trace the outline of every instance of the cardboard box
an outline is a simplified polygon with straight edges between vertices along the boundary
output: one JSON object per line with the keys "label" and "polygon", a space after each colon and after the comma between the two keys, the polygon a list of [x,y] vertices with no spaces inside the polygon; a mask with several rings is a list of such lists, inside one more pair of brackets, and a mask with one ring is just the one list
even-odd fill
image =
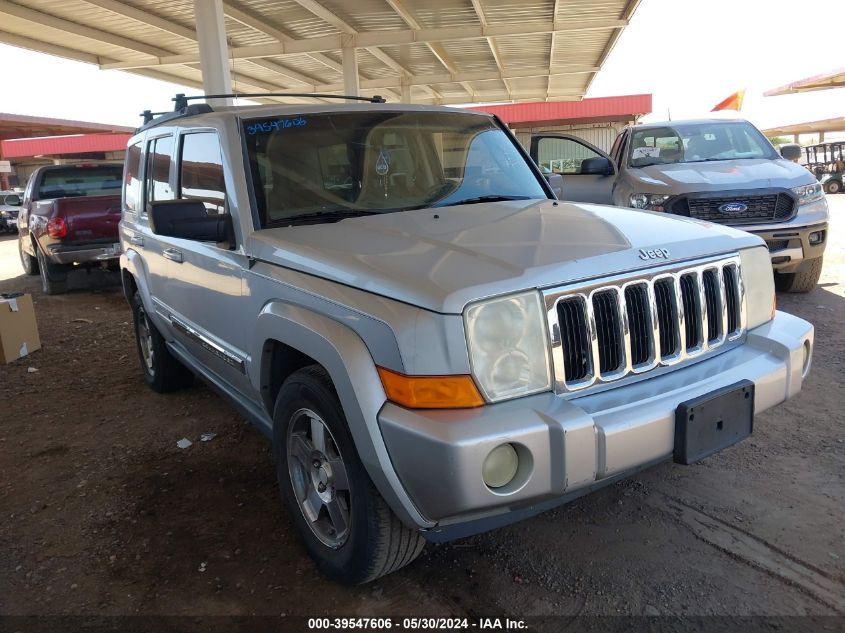
{"label": "cardboard box", "polygon": [[32,297],[28,294],[9,299],[0,297],[0,358],[5,363],[9,363],[41,348]]}

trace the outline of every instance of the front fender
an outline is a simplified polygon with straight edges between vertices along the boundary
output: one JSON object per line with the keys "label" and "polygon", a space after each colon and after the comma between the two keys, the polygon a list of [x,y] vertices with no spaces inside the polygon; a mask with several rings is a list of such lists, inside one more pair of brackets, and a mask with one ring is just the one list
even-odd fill
{"label": "front fender", "polygon": [[351,434],[360,458],[374,484],[396,515],[408,526],[419,528],[431,527],[435,524],[421,515],[405,492],[393,467],[378,426],[377,415],[387,400],[372,357],[362,339],[351,329],[329,318],[301,307],[280,301],[267,303],[258,315],[251,347],[254,359],[262,359],[260,363],[251,362],[248,371],[251,384],[262,385],[269,374],[268,341],[278,341],[302,352],[321,364],[330,375],[344,411]]}

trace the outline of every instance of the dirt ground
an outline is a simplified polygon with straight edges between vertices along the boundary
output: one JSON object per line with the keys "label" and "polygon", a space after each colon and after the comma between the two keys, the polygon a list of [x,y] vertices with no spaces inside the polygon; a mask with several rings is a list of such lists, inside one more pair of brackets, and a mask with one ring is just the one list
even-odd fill
{"label": "dirt ground", "polygon": [[[845,346],[845,194],[831,198],[832,226],[821,286],[809,295],[778,296],[779,308],[814,322],[817,345],[812,373],[799,397],[759,417],[751,439],[695,466],[664,465],[538,517],[501,530],[446,545],[429,545],[416,564],[364,588],[344,588],[322,579],[302,550],[278,499],[268,442],[204,385],[166,396],[153,393],[142,383],[127,306],[113,277],[80,274],[66,296],[42,296],[37,279],[22,276],[14,236],[0,238],[0,291],[25,290],[34,296],[43,349],[0,370],[0,615],[278,615],[339,616],[426,615],[508,616],[601,614],[766,615],[845,614],[845,427],[843,423],[843,361]],[[195,443],[185,451],[175,446],[182,437]],[[218,433],[211,442],[198,442],[203,432]]]}

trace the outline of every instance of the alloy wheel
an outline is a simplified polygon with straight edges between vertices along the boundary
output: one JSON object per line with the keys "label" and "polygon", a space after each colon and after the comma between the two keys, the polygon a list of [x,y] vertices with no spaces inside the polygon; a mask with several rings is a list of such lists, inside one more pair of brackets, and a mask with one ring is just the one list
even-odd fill
{"label": "alloy wheel", "polygon": [[309,409],[300,409],[294,413],[288,426],[287,445],[288,470],[296,500],[313,534],[324,544],[333,549],[338,549],[347,541],[350,529],[351,494],[346,467],[334,437],[323,419],[315,412]]}

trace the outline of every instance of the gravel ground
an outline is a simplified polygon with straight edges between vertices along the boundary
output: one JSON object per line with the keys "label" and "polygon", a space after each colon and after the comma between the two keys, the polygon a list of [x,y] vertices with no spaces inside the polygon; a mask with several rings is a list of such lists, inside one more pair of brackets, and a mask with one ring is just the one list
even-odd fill
{"label": "gravel ground", "polygon": [[[142,382],[130,324],[131,316],[113,276],[78,274],[68,295],[42,296],[37,279],[21,276],[14,237],[0,238],[0,292],[25,289],[34,296],[43,349],[0,370],[0,615],[281,615],[360,616],[405,615],[766,615],[845,614],[845,442],[842,388],[845,333],[845,194],[831,198],[832,226],[821,286],[808,295],[779,296],[779,307],[815,323],[817,345],[812,374],[799,397],[758,417],[752,439],[690,468],[667,464],[528,521],[448,545],[429,546],[415,565],[359,589],[341,587],[323,580],[303,551],[279,502],[267,441],[204,385],[164,397],[149,391]],[[186,451],[175,447],[181,437],[196,442]],[[218,433],[211,442],[198,442],[203,432]]]}

